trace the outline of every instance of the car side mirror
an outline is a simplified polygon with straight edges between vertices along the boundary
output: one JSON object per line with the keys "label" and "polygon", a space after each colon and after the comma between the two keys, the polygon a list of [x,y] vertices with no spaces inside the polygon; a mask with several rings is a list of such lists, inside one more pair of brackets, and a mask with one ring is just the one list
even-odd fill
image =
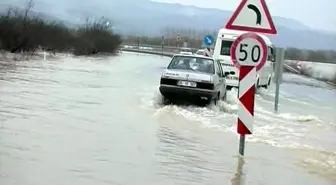
{"label": "car side mirror", "polygon": [[271,62],[275,62],[275,55],[272,55],[271,58]]}

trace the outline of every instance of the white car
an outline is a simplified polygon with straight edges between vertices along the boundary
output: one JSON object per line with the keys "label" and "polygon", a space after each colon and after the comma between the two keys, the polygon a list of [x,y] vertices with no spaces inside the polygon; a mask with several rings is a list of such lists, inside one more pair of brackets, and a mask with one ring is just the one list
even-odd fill
{"label": "white car", "polygon": [[196,51],[195,55],[200,55],[205,56],[205,52],[204,49],[200,49]]}
{"label": "white car", "polygon": [[191,55],[193,54],[191,49],[189,48],[184,48],[186,47],[180,49],[180,54],[184,54]]}
{"label": "white car", "polygon": [[[240,35],[247,32],[242,31],[223,29],[219,29],[218,35],[213,55],[214,59],[221,61],[223,71],[235,71],[237,75],[231,75],[226,77],[227,85],[228,89],[234,87],[238,87],[238,69],[236,68],[231,60],[230,51],[231,46],[235,39]],[[275,56],[273,46],[271,41],[266,35],[258,34],[263,38],[266,43],[268,47],[268,58],[265,64],[261,69],[261,70],[257,72],[257,77],[255,83],[257,87],[262,87],[266,88],[270,85],[273,74],[273,65]]]}
{"label": "white car", "polygon": [[226,82],[225,77],[230,74],[233,75],[234,73],[233,71],[224,73],[221,68],[220,63],[212,58],[203,56],[176,54],[172,58],[167,68],[163,72],[161,77],[159,90],[163,97],[165,101],[184,100],[191,102],[198,101],[209,103],[214,102],[212,103],[216,104],[218,100],[224,100],[226,97]]}

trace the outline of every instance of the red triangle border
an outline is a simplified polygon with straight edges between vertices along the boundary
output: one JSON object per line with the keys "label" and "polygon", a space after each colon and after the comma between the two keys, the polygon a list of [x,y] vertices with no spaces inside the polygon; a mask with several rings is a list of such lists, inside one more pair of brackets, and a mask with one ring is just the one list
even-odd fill
{"label": "red triangle border", "polygon": [[258,28],[252,27],[242,26],[238,26],[232,25],[234,21],[237,17],[245,5],[248,1],[249,0],[242,0],[241,2],[231,17],[228,21],[225,26],[226,29],[238,30],[250,32],[256,32],[268,34],[277,34],[277,30],[276,29],[270,13],[267,7],[265,0],[260,0],[260,2],[264,11],[266,15],[267,20],[271,28],[271,29]]}

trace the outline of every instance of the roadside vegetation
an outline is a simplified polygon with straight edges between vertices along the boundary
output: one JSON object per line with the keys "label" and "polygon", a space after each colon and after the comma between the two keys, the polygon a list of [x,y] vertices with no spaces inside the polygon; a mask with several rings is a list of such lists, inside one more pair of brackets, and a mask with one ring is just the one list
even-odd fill
{"label": "roadside vegetation", "polygon": [[33,54],[40,49],[54,53],[59,52],[70,52],[76,55],[91,55],[101,53],[115,53],[122,42],[121,37],[117,34],[115,34],[111,28],[111,21],[103,17],[97,20],[91,21],[87,20],[86,23],[76,28],[71,29],[60,22],[43,20],[38,14],[31,11],[34,4],[31,0],[23,11],[22,9],[9,8],[5,14],[0,15],[0,50],[4,50],[13,53],[23,52]]}

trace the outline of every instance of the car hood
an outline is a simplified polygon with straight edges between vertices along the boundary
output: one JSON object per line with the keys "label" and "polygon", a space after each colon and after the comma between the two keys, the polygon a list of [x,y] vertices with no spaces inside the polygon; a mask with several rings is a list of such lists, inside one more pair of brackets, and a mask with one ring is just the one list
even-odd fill
{"label": "car hood", "polygon": [[168,78],[171,78],[185,80],[195,81],[202,82],[211,82],[212,80],[212,75],[208,74],[205,74],[200,72],[196,72],[185,70],[170,70],[166,69],[163,73],[163,77],[164,76]]}

